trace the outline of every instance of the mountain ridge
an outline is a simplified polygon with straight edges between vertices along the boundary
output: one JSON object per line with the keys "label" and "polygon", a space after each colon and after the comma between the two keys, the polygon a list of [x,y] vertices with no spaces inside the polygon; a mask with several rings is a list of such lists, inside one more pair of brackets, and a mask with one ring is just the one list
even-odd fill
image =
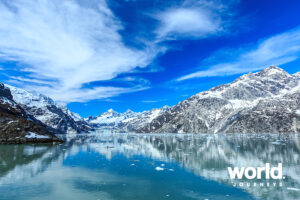
{"label": "mountain ridge", "polygon": [[149,133],[260,133],[264,132],[267,133],[291,133],[300,132],[300,78],[299,73],[291,74],[276,66],[271,66],[258,72],[245,74],[241,76],[232,82],[214,87],[208,90],[196,94],[167,109],[160,108],[142,112],[135,117],[126,121],[119,121],[113,128],[117,131],[126,132]]}
{"label": "mountain ridge", "polygon": [[73,113],[67,108],[57,103],[51,98],[37,92],[29,92],[25,90],[15,87],[8,85],[6,85],[10,90],[12,94],[14,101],[18,103],[25,111],[33,116],[48,126],[56,130],[61,133],[84,133],[93,130],[87,122],[77,114]]}
{"label": "mountain ridge", "polygon": [[188,98],[171,107],[167,106],[146,111],[140,112],[134,112],[128,109],[125,113],[119,113],[111,109],[95,117],[91,116],[87,118],[83,118],[46,96],[36,92],[29,92],[25,90],[8,85],[7,88],[0,91],[0,95],[7,96],[6,101],[19,106],[25,114],[32,117],[33,121],[38,121],[50,128],[57,133],[86,133],[98,129],[108,129],[115,132],[156,133],[264,133],[300,133],[300,72],[291,75],[279,67],[271,66],[258,72],[245,74],[239,77],[232,82],[214,87],[206,91],[203,91]]}

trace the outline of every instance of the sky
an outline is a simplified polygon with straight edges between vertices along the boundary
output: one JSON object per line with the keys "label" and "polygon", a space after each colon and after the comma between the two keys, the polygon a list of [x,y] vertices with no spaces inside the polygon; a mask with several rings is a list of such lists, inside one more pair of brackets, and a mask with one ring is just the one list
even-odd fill
{"label": "sky", "polygon": [[195,94],[221,84],[228,83],[245,73],[258,71],[271,65],[277,65],[292,74],[300,71],[300,1],[296,0],[285,1],[281,0],[172,0],[166,1],[158,0],[0,0],[0,82],[32,91],[36,91],[48,96],[84,117],[98,115],[111,108],[119,112],[124,112],[128,109],[138,112],[168,105],[171,106]]}

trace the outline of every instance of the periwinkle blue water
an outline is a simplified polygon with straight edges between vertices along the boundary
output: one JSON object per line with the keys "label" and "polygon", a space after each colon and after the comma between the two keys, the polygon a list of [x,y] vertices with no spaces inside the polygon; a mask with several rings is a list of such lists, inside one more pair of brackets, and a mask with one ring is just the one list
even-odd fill
{"label": "periwinkle blue water", "polygon": [[[95,133],[64,137],[67,143],[44,145],[33,144],[23,145],[0,145],[0,199],[11,200],[38,200],[42,199],[57,200],[61,199],[66,200],[143,200],[170,199],[175,200],[198,199],[206,200],[247,199],[300,199],[300,135],[294,135],[258,134],[254,135],[240,134],[217,135],[201,134],[147,134],[123,134]],[[264,182],[265,186],[259,187],[251,185],[256,180],[231,180],[228,174],[227,167],[242,166],[262,166],[267,162],[275,167],[279,162],[283,163],[283,172],[285,179],[281,181],[284,186],[266,186],[266,180],[257,182]],[[242,186],[233,184],[246,183]],[[272,179],[271,183],[280,181]],[[250,183],[250,188],[245,184]]]}

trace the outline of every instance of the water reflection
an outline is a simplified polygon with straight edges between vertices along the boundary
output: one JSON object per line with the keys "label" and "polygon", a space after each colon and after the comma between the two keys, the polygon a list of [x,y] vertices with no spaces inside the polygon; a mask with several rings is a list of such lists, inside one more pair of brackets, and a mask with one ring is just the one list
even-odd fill
{"label": "water reflection", "polygon": [[[174,134],[160,135],[108,134],[96,134],[75,136],[66,138],[67,143],[60,145],[19,145],[0,145],[0,192],[10,187],[9,183],[18,183],[42,173],[40,179],[30,184],[39,184],[44,183],[43,198],[48,195],[52,198],[54,192],[58,197],[71,198],[63,192],[72,190],[74,199],[94,199],[100,195],[103,199],[129,199],[133,197],[130,191],[135,191],[134,197],[144,198],[145,194],[150,194],[149,188],[155,188],[153,182],[158,181],[159,177],[151,179],[137,179],[133,174],[141,173],[141,177],[150,174],[149,169],[164,170],[164,177],[169,180],[169,187],[178,187],[179,182],[168,173],[177,173],[176,165],[185,170],[205,180],[212,180],[231,188],[234,183],[242,181],[233,181],[229,179],[227,167],[242,166],[263,166],[268,163],[275,167],[279,162],[283,163],[283,173],[286,178],[282,181],[283,187],[257,187],[237,186],[258,199],[300,199],[300,142],[299,135],[274,135],[270,134],[250,135],[187,135]],[[173,199],[183,199],[181,192],[188,199],[205,199],[208,191],[216,194],[215,199],[218,199],[218,185],[207,186],[211,183],[202,180],[196,183],[203,186],[190,190],[178,188],[178,193]],[[163,188],[156,188],[165,198],[169,197],[168,190],[162,192]],[[59,186],[55,185],[55,177],[63,178],[63,183]],[[239,193],[235,189],[236,196],[228,194],[228,199],[238,199]],[[147,163],[139,171],[133,167],[140,164]],[[187,175],[181,176],[176,174],[176,176],[189,181]],[[93,171],[93,168],[102,168],[102,171]],[[72,168],[72,170],[60,167],[67,166]],[[53,182],[52,188],[46,183]],[[222,194],[222,199],[226,199],[226,195]],[[149,199],[159,199],[153,196]],[[113,169],[118,172],[112,174]],[[123,168],[125,163],[128,168]],[[58,170],[61,176],[57,176]],[[111,161],[108,165],[106,160]],[[220,185],[219,191],[223,190]],[[216,189],[209,191],[212,187]],[[82,190],[88,192],[83,194]],[[122,161],[123,157],[128,158]],[[56,170],[47,170],[49,168]],[[121,189],[126,187],[126,190]]]}

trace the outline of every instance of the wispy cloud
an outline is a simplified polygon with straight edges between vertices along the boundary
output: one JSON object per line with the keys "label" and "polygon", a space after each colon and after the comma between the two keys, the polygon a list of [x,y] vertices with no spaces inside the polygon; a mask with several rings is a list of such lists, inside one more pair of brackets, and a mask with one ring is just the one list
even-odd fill
{"label": "wispy cloud", "polygon": [[140,102],[144,103],[157,103],[159,101],[157,100],[144,100]]}
{"label": "wispy cloud", "polygon": [[181,5],[177,6],[171,7],[161,12],[156,13],[155,18],[159,20],[160,25],[156,31],[159,40],[173,39],[184,38],[203,38],[208,36],[217,34],[226,30],[227,22],[223,18],[224,15],[229,15],[230,12],[228,12],[230,5],[236,1],[227,2],[227,7],[220,1],[216,0],[212,1],[201,0],[199,1],[183,1]]}
{"label": "wispy cloud", "polygon": [[160,102],[167,101],[167,99],[158,99],[154,100],[143,100],[140,102],[145,103],[155,103]]}
{"label": "wispy cloud", "polygon": [[120,81],[129,83],[134,85],[149,86],[151,84],[149,80],[147,79],[135,76],[128,76],[123,78],[117,79],[116,80],[116,81]]}
{"label": "wispy cloud", "polygon": [[0,5],[0,61],[12,61],[20,64],[13,67],[3,65],[3,70],[16,71],[16,73],[8,72],[8,82],[25,89],[38,91],[64,103],[77,101],[82,102],[94,99],[108,98],[119,94],[147,89],[151,83],[147,80],[137,77],[127,77],[122,80],[134,83],[125,87],[84,87],[89,83],[116,79],[122,73],[134,72],[138,69],[145,68],[153,63],[154,58],[160,53],[164,53],[169,48],[160,43],[165,40],[187,38],[192,39],[206,37],[223,31],[226,24],[222,18],[228,9],[223,5],[222,0],[202,0],[195,2],[184,0],[177,4],[167,3],[168,7],[161,8],[152,13],[154,17],[159,23],[155,30],[148,30],[154,33],[154,38],[141,38],[145,43],[142,48],[137,49],[124,44],[124,39],[120,33],[124,28],[121,20],[116,17],[107,4],[105,0],[90,1],[72,0],[37,0],[33,1],[21,0],[1,0]]}
{"label": "wispy cloud", "polygon": [[51,81],[41,80],[34,78],[26,78],[19,76],[7,76],[11,79],[8,81],[12,83],[14,82],[18,84],[21,84],[25,82],[30,83],[45,85],[50,85],[51,83]]}
{"label": "wispy cloud", "polygon": [[170,37],[168,38],[177,37],[184,37],[186,36],[199,37],[214,33],[220,29],[219,23],[217,19],[215,21],[206,11],[197,9],[189,8],[178,8],[176,9],[168,10],[160,15],[159,18],[162,24],[157,31],[159,39],[160,38]]}
{"label": "wispy cloud", "polygon": [[[225,76],[244,73],[261,69],[267,67],[271,65],[280,65],[288,63],[296,60],[300,58],[300,27],[297,28],[284,33],[267,38],[259,42],[254,46],[245,48],[241,48],[237,50],[226,50],[220,51],[206,60],[204,62],[213,62],[217,64],[208,65],[202,64],[202,66],[209,69],[204,70],[200,70],[196,72],[183,76],[177,79],[177,81],[182,81],[188,79],[204,77],[219,76]],[[227,62],[220,62],[220,60],[225,60],[226,58]],[[232,52],[229,54],[228,52]]]}
{"label": "wispy cloud", "polygon": [[[130,88],[114,87],[105,87],[83,88],[74,89],[70,90],[70,89],[64,91],[62,90],[57,91],[55,88],[47,87],[40,86],[39,89],[42,91],[47,91],[54,96],[57,96],[64,94],[63,96],[60,96],[59,100],[63,103],[69,102],[70,98],[74,102],[84,102],[88,101],[92,99],[105,99],[111,97],[116,96],[120,94],[127,93],[135,92],[148,89],[150,87],[134,87]],[[36,90],[36,86],[29,85],[25,87],[26,90],[31,91]]]}
{"label": "wispy cloud", "polygon": [[[120,93],[136,90],[138,88],[127,88],[101,87],[86,89],[82,89],[82,85],[89,82],[103,80],[108,80],[123,72],[128,72],[137,67],[146,67],[156,55],[159,49],[147,47],[139,50],[128,47],[123,44],[119,31],[123,28],[121,23],[114,15],[108,7],[105,1],[101,0],[92,5],[79,3],[82,1],[70,0],[38,0],[34,1],[20,0],[13,1],[3,0],[0,4],[0,59],[17,61],[24,65],[17,70],[27,72],[27,77],[10,77],[14,80],[22,81],[21,87],[32,88],[53,97],[57,100],[66,102],[75,101],[82,101],[106,97],[110,95],[116,95]],[[51,80],[51,84],[46,82],[43,80]]]}

